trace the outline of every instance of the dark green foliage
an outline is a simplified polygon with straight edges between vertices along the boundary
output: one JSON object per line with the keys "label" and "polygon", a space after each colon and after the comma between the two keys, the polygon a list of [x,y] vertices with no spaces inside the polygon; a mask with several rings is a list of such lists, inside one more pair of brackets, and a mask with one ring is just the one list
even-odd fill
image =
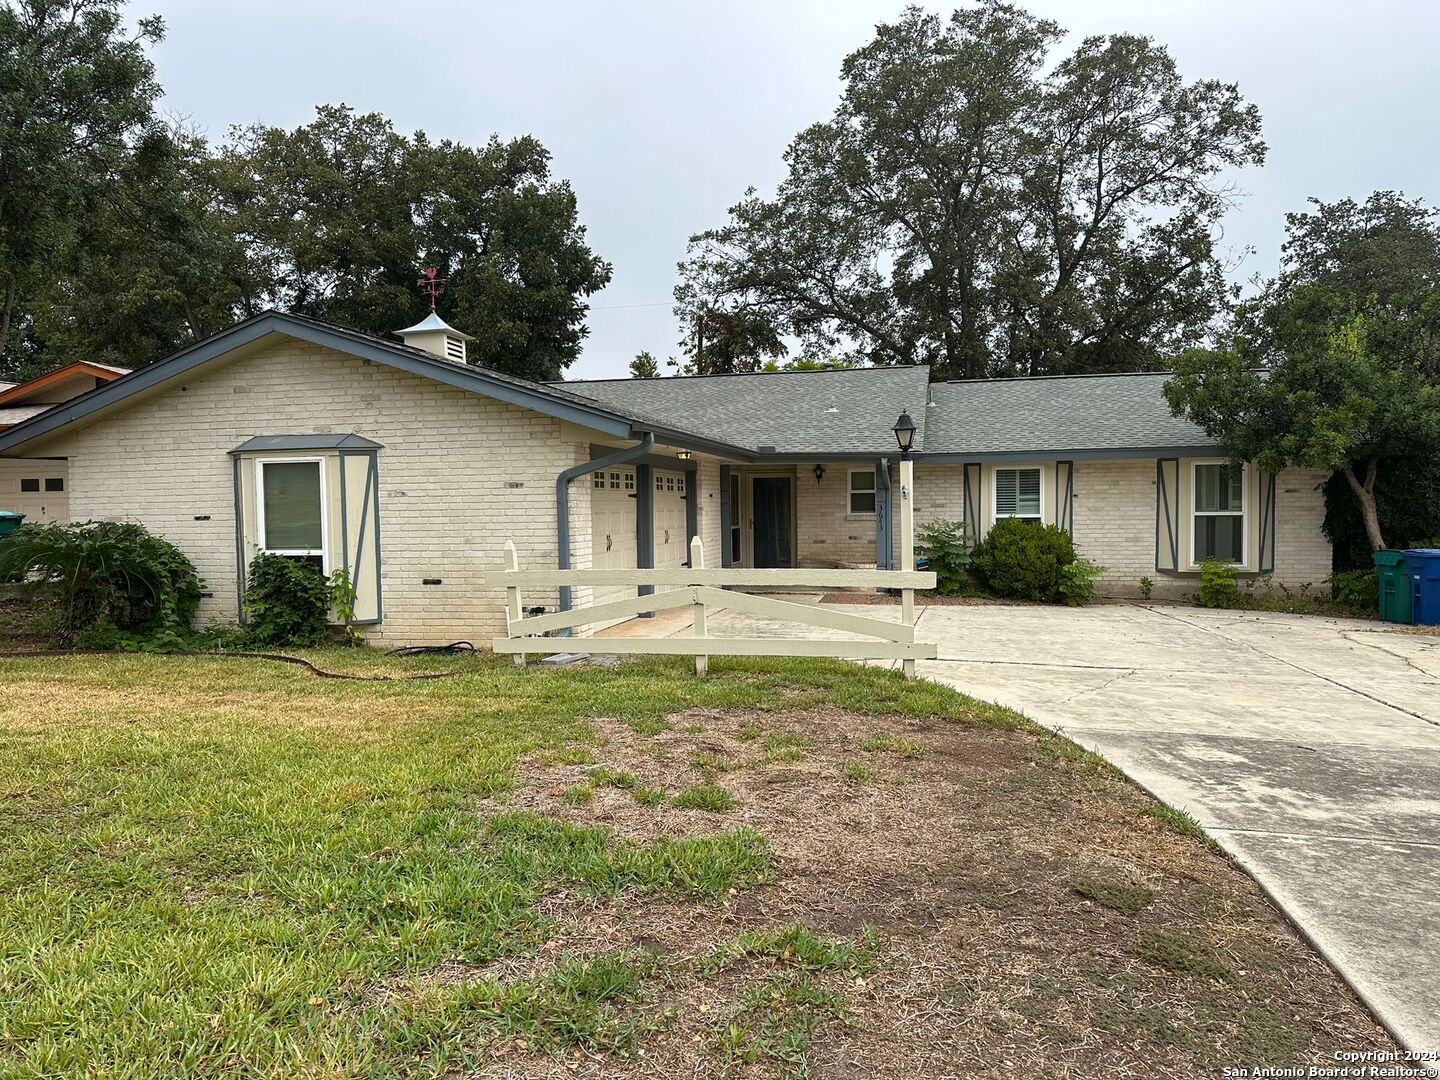
{"label": "dark green foliage", "polygon": [[[428,306],[414,284],[422,267],[434,265],[448,281],[439,314],[473,336],[468,359],[537,381],[559,378],[581,350],[587,297],[609,282],[611,268],[588,248],[572,187],[551,175],[549,152],[531,135],[473,146],[397,132],[387,118],[338,106],[320,106],[313,121],[290,130],[258,124],[232,130],[225,141],[211,146],[194,133],[153,124],[92,168],[96,183],[72,186],[87,196],[68,195],[52,234],[0,226],[0,266],[14,266],[10,248],[46,244],[33,276],[22,279],[14,324],[23,331],[24,356],[12,358],[0,329],[0,371],[34,373],[70,359],[103,360],[136,368],[268,307],[294,311],[383,336],[423,318]],[[7,91],[4,20],[8,12],[0,8],[0,95]],[[0,174],[0,208],[6,214],[24,201],[8,197]],[[36,77],[43,85],[62,83],[43,70]],[[9,127],[0,127],[0,148],[13,139]],[[116,5],[91,4],[92,15]]]}
{"label": "dark green foliage", "polygon": [[126,26],[120,0],[16,0],[0,5],[0,375],[30,377],[51,367],[58,358],[46,354],[36,335],[32,305],[74,251],[81,226],[106,207],[114,192],[113,179],[136,141],[143,143],[155,121],[151,105],[161,94],[146,48],[164,37],[160,18],[141,19],[137,32]]}
{"label": "dark green foliage", "polygon": [[653,355],[647,351],[642,351],[636,355],[629,365],[630,378],[643,379],[659,378],[661,374],[658,363]]}
{"label": "dark green foliage", "polygon": [[1064,600],[1067,583],[1067,568],[1077,560],[1073,542],[1068,533],[1053,526],[1007,518],[997,521],[971,555],[970,567],[989,590],[999,596],[1053,603]]}
{"label": "dark green foliage", "polygon": [[916,544],[917,554],[929,560],[929,568],[937,574],[937,592],[946,595],[962,595],[973,589],[969,573],[970,550],[966,542],[966,530],[963,522],[951,520],[934,520],[923,523],[917,531]]}
{"label": "dark green foliage", "polygon": [[261,553],[253,559],[248,570],[245,584],[244,607],[249,620],[249,643],[261,646],[274,645],[313,646],[323,641],[327,633],[331,591],[329,582],[313,565],[281,556]]}
{"label": "dark green foliage", "polygon": [[1326,532],[1336,544],[1336,567],[1364,569],[1373,550],[1406,542],[1439,516],[1435,496],[1440,489],[1440,214],[1392,192],[1376,192],[1363,206],[1348,199],[1331,205],[1315,201],[1314,213],[1288,215],[1283,271],[1236,311],[1233,328],[1221,349],[1190,351],[1181,356],[1165,392],[1172,408],[1227,445],[1236,460],[1254,460],[1270,472],[1291,465],[1335,472],[1327,490]]}
{"label": "dark green foliage", "polygon": [[1238,572],[1235,566],[1208,559],[1201,565],[1200,582],[1194,599],[1200,606],[1214,608],[1236,607],[1239,601]]}
{"label": "dark green foliage", "polygon": [[943,17],[912,6],[842,62],[842,97],[832,116],[801,130],[785,153],[787,173],[772,199],[747,190],[720,227],[693,236],[675,293],[677,311],[699,370],[746,370],[793,336],[809,357],[844,356],[881,364],[929,362],[939,378],[1157,368],[1167,354],[1199,341],[1226,299],[1224,275],[1212,248],[1220,219],[1234,200],[1216,176],[1263,160],[1259,113],[1231,83],[1184,80],[1165,46],[1133,34],[1085,37],[1068,56],[1054,55],[1064,28],[1011,5],[990,0]]}
{"label": "dark green foliage", "polygon": [[[1426,546],[1423,542],[1428,537],[1440,536],[1440,457],[1417,455],[1394,460],[1378,476],[1374,493],[1377,514],[1386,543],[1395,548]],[[1323,530],[1334,546],[1334,564],[1337,570],[1364,570],[1372,567],[1372,549],[1366,534],[1360,507],[1344,477],[1338,473],[1325,484],[1325,514]]]}
{"label": "dark green foliage", "polygon": [[1372,615],[1378,610],[1378,577],[1374,568],[1367,570],[1359,570],[1336,572],[1331,578],[1332,595],[1337,605],[1356,614]]}
{"label": "dark green foliage", "polygon": [[1061,598],[1067,606],[1080,606],[1089,602],[1094,598],[1095,580],[1104,573],[1105,568],[1087,559],[1078,557],[1062,569],[1059,589]]}
{"label": "dark green foliage", "polygon": [[137,524],[113,522],[88,522],[68,525],[50,524],[23,525],[0,546],[0,577],[29,575],[39,587],[53,590],[58,603],[60,641],[90,647],[109,647],[146,639],[177,639],[189,634],[203,587],[193,565],[176,547]]}
{"label": "dark green foliage", "polygon": [[242,316],[273,305],[383,336],[424,317],[428,305],[414,286],[419,267],[433,265],[448,282],[439,314],[473,337],[468,360],[538,381],[558,379],[578,354],[584,335],[585,298],[609,282],[612,267],[588,249],[571,185],[550,175],[550,153],[531,135],[502,141],[497,135],[477,147],[398,132],[387,118],[328,104],[317,108],[314,121],[291,130],[259,124],[236,130],[212,160],[212,184],[227,229],[246,240],[247,257]]}

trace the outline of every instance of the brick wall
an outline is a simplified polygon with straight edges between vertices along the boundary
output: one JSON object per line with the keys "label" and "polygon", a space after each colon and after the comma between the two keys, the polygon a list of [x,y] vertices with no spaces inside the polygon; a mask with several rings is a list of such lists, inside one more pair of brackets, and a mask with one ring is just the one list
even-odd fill
{"label": "brick wall", "polygon": [[1193,589],[1193,582],[1156,573],[1155,567],[1156,507],[1155,460],[1076,461],[1074,465],[1073,498],[1074,538],[1077,553],[1107,568],[1096,584],[1101,595],[1139,595],[1142,575],[1155,581],[1153,595],[1176,597]]}
{"label": "brick wall", "polygon": [[876,560],[876,520],[874,514],[850,514],[849,509],[849,475],[852,467],[873,473],[874,467],[835,462],[821,462],[825,470],[820,482],[816,481],[813,464],[798,466],[796,470],[796,504],[799,565],[803,567],[826,568],[873,566]]}
{"label": "brick wall", "polygon": [[1289,469],[1278,474],[1276,489],[1276,580],[1292,587],[1308,583],[1323,591],[1321,583],[1332,573],[1332,546],[1321,530],[1325,512],[1323,486],[1329,474],[1316,470]]}
{"label": "brick wall", "polygon": [[[230,450],[256,434],[356,433],[383,444],[379,456],[384,622],[366,632],[378,645],[467,639],[481,645],[503,628],[503,589],[486,581],[486,573],[499,568],[504,540],[515,540],[523,567],[555,566],[554,476],[590,457],[583,433],[548,417],[321,347],[288,340],[78,431],[70,448],[71,518],[137,519],[178,545],[196,564],[212,595],[202,603],[200,621],[234,621],[237,607],[234,501]],[[571,485],[572,558],[576,567],[589,566],[589,484],[581,480]],[[536,595],[526,601],[553,607],[555,595]],[[441,586],[423,586],[421,578],[441,578]]]}

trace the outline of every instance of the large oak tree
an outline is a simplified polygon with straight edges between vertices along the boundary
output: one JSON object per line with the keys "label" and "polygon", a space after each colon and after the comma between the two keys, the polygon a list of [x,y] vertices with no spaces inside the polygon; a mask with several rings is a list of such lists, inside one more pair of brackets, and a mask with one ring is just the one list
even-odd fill
{"label": "large oak tree", "polygon": [[[941,378],[1143,369],[1204,336],[1227,294],[1214,243],[1219,219],[1235,198],[1225,172],[1263,161],[1259,114],[1231,83],[1183,80],[1166,48],[1146,38],[1123,34],[1087,38],[1058,62],[1050,54],[1063,35],[1060,26],[994,0],[943,19],[914,7],[843,62],[843,96],[832,117],[800,132],[785,153],[788,174],[772,199],[749,190],[720,227],[695,235],[676,290],[677,314],[689,330],[714,323],[717,313],[749,321],[752,341],[794,337],[811,356],[847,355],[882,364],[930,362]],[[686,345],[702,371],[733,363],[733,357],[709,357],[694,333]]]}

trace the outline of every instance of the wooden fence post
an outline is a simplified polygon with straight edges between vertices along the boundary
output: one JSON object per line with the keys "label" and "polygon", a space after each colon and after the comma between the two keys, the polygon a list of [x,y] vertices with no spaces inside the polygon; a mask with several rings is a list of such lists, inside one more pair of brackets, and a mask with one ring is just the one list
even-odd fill
{"label": "wooden fence post", "polygon": [[[695,638],[703,638],[707,636],[706,623],[706,604],[701,600],[693,606],[693,630]],[[690,566],[692,570],[704,570],[704,558],[702,541],[698,535],[692,538],[690,546]],[[706,676],[708,669],[708,655],[696,654],[695,659],[695,672],[697,676]]]}
{"label": "wooden fence post", "polygon": [[[507,589],[507,637],[514,634],[513,628],[524,616],[519,586],[510,585]],[[513,541],[507,539],[504,549],[504,561],[505,571],[518,571],[518,554]],[[513,654],[515,666],[523,667],[527,663],[524,653],[517,653]]]}

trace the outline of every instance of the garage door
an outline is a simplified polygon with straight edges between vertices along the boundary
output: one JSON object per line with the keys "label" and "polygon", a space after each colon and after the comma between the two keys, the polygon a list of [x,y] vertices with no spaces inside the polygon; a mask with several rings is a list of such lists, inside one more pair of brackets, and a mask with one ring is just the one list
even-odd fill
{"label": "garage door", "polygon": [[13,459],[0,462],[0,509],[23,513],[29,522],[68,521],[68,462],[64,460],[46,459]]}
{"label": "garage door", "polygon": [[[688,549],[685,477],[683,473],[662,472],[657,470],[654,474],[654,542],[655,564],[656,568],[679,569],[686,565],[689,557]],[[657,587],[657,591],[664,591],[666,587]]]}
{"label": "garage door", "polygon": [[[592,566],[597,569],[631,569],[637,566],[636,535],[637,504],[636,491],[636,474],[633,468],[620,467],[592,474]],[[595,587],[593,602],[598,604],[636,595],[634,587]]]}

